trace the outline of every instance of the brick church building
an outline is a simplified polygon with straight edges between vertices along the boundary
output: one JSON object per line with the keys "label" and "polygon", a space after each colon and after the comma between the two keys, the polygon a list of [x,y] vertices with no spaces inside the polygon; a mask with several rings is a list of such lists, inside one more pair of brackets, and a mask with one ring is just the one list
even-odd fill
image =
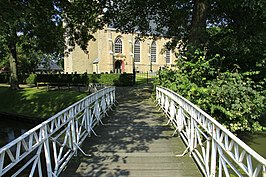
{"label": "brick church building", "polygon": [[161,37],[157,37],[156,39],[149,37],[142,38],[138,38],[138,34],[123,34],[118,32],[114,29],[110,28],[105,28],[104,30],[99,30],[94,34],[95,40],[91,40],[88,45],[88,54],[84,53],[77,45],[72,53],[64,59],[64,72],[73,73],[71,72],[84,73],[84,72],[91,73],[133,73],[134,68],[136,72],[158,71],[160,67],[166,67],[164,66],[172,67],[175,63],[176,58],[174,52],[165,48],[165,44],[172,39]]}

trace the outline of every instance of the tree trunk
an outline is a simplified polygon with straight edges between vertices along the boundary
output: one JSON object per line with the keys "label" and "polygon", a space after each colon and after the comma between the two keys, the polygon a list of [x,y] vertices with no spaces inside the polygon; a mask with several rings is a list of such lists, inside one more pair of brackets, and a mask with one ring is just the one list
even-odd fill
{"label": "tree trunk", "polygon": [[193,46],[191,47],[199,48],[203,49],[206,44],[207,39],[206,26],[207,15],[209,3],[208,0],[194,0],[194,2],[192,18],[191,26],[189,34],[188,39],[189,44]]}
{"label": "tree trunk", "polygon": [[8,47],[9,49],[9,60],[11,73],[10,74],[10,88],[14,90],[18,90],[19,88],[18,76],[17,67],[17,55],[16,44],[14,40],[11,40],[9,43]]}

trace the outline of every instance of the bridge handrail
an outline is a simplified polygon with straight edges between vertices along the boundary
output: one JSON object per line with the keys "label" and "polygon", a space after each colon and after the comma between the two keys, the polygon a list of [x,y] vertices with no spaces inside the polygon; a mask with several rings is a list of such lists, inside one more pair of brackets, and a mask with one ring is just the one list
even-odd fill
{"label": "bridge handrail", "polygon": [[[29,166],[32,164],[29,176],[34,176],[34,174],[43,175],[43,168],[45,165],[47,176],[51,177],[59,175],[62,170],[74,154],[76,154],[80,144],[84,141],[88,134],[95,133],[93,129],[96,124],[102,123],[101,118],[105,115],[107,115],[107,111],[115,104],[115,87],[109,87],[100,90],[90,95],[71,105],[25,133],[6,145],[0,149],[0,176],[1,176],[9,172],[13,167],[18,166],[18,170],[14,171],[13,176],[17,176]],[[45,164],[40,160],[42,150],[45,154]],[[28,162],[19,163],[24,160]]]}
{"label": "bridge handrail", "polygon": [[[239,176],[246,175],[254,177],[257,176],[266,176],[266,160],[247,145],[217,121],[205,112],[183,97],[176,93],[166,88],[160,87],[156,87],[156,99],[158,103],[168,117],[170,122],[176,128],[175,132],[178,132],[188,147],[187,149],[194,158],[203,172],[204,176],[216,176],[217,170],[216,163],[219,162],[219,168],[223,168],[223,170],[219,170],[219,176],[227,176],[231,173],[234,173]],[[201,150],[197,150],[200,145]],[[231,169],[228,168],[229,165]]]}

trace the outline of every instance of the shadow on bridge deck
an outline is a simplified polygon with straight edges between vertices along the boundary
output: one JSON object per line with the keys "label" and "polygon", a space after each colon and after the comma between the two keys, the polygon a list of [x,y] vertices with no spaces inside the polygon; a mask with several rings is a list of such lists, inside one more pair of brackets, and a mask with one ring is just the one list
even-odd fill
{"label": "shadow on bridge deck", "polygon": [[175,154],[180,154],[184,151],[185,147],[180,138],[171,136],[173,129],[169,126],[164,125],[167,121],[163,114],[156,108],[151,98],[151,87],[146,85],[144,86],[116,88],[116,96],[119,103],[114,112],[110,113],[111,116],[103,118],[104,126],[99,125],[94,129],[98,135],[86,139],[82,145],[82,149],[88,154],[93,155],[90,157],[85,157],[79,152],[77,157],[74,157],[60,176],[65,177],[71,177],[88,176],[97,177],[101,176],[112,177],[122,176],[124,177],[129,176],[154,177],[158,176],[173,177],[183,177],[202,176],[193,160],[188,154],[183,157],[176,157]]}

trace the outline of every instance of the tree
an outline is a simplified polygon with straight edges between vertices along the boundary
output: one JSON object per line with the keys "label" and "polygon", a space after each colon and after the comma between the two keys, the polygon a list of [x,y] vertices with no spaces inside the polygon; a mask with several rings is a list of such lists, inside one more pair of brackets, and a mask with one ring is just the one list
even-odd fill
{"label": "tree", "polygon": [[214,117],[233,131],[244,131],[256,130],[260,129],[259,120],[265,109],[265,80],[266,68],[265,64],[266,44],[266,1],[260,0],[241,0],[237,1],[221,0],[170,0],[160,1],[156,0],[140,1],[132,1],[111,0],[107,6],[107,17],[110,17],[110,24],[124,32],[130,32],[139,31],[145,34],[171,36],[174,42],[166,47],[175,47],[181,39],[183,43],[177,62],[178,69],[162,71],[159,84],[168,87],[186,97],[196,104],[200,105],[203,109],[213,114]]}
{"label": "tree", "polygon": [[[212,40],[214,36],[211,34],[207,33],[207,30],[213,28],[220,28],[232,31],[232,34],[221,31],[221,39],[228,35],[228,38],[237,39],[241,42],[247,42],[253,46],[255,42],[265,41],[265,26],[266,2],[262,0],[242,0],[232,2],[228,0],[175,0],[167,0],[163,1],[153,0],[144,1],[140,0],[135,1],[131,0],[127,1],[115,0],[109,0],[106,6],[107,11],[105,16],[111,25],[124,32],[131,32],[138,31],[155,35],[162,35],[171,37],[179,41],[181,40],[187,44],[192,45],[196,48],[202,48],[207,47],[209,52],[213,53],[214,47],[212,47],[214,40]],[[243,41],[247,37],[252,39]]]}
{"label": "tree", "polygon": [[93,38],[92,33],[104,25],[101,21],[102,7],[102,2],[98,1],[72,0],[74,1],[62,0],[37,0],[33,1],[29,0],[9,0],[7,1],[0,1],[0,35],[7,47],[11,72],[10,83],[12,89],[19,89],[17,65],[18,63],[18,45],[21,45],[24,52],[31,50],[40,51],[44,53],[64,53],[64,46],[67,52],[72,50],[77,44],[85,51],[89,40]]}
{"label": "tree", "polygon": [[[0,1],[0,34],[4,40],[8,50],[9,61],[11,73],[10,78],[10,84],[12,89],[19,89],[17,63],[18,65],[18,45],[20,45],[24,51],[30,48],[38,50],[40,49],[45,51],[50,52],[57,50],[54,46],[58,46],[58,41],[63,41],[60,38],[60,31],[59,24],[53,22],[51,17],[56,13],[53,4],[49,3],[43,3],[46,1],[14,1],[11,0],[7,1]],[[53,31],[52,34],[48,32]]]}
{"label": "tree", "polygon": [[209,0],[194,0],[193,3],[193,11],[191,19],[191,25],[189,29],[188,42],[192,46],[204,48],[206,45],[207,36],[206,31],[207,22],[207,17],[209,6]]}
{"label": "tree", "polygon": [[208,29],[209,37],[209,43],[208,48],[210,55],[217,53],[223,56],[226,56],[226,59],[223,63],[223,68],[227,70],[227,69],[232,70],[235,68],[242,72],[259,70],[262,72],[261,76],[265,77],[265,69],[266,37],[266,2],[259,0],[248,1],[244,0],[231,2],[232,1],[221,0],[221,1],[216,3],[216,5],[212,9],[212,17],[208,20],[213,24],[220,22],[220,23]]}
{"label": "tree", "polygon": [[206,25],[207,17],[209,6],[209,0],[195,0],[191,1],[183,0],[175,1],[177,0],[172,0],[160,1],[156,0],[140,1],[142,0],[135,1],[131,1],[111,0],[107,5],[107,9],[106,17],[110,20],[110,24],[124,32],[130,32],[139,31],[144,34],[161,35],[172,37],[177,39],[178,42],[181,39],[186,42],[187,41],[192,44],[198,47],[205,43],[206,39]]}

